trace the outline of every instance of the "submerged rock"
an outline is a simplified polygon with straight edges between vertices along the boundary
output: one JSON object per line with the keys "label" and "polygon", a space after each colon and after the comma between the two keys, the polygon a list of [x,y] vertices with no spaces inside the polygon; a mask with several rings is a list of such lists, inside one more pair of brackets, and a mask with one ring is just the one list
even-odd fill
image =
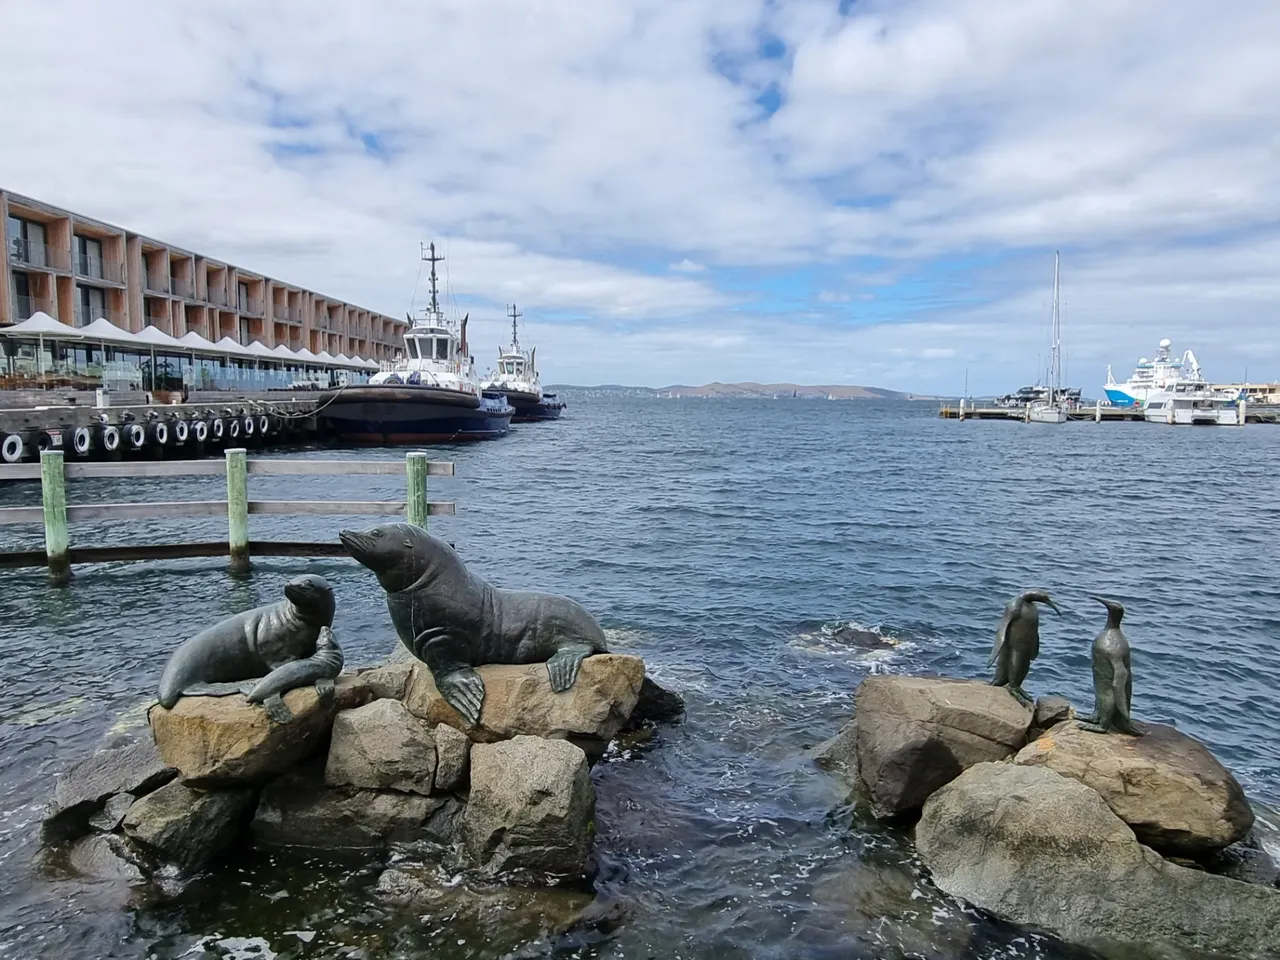
{"label": "submerged rock", "polygon": [[644,677],[644,662],[633,656],[602,654],[586,658],[571,689],[557,694],[551,690],[546,663],[479,666],[477,670],[486,686],[480,721],[473,729],[440,695],[429,670],[421,664],[414,666],[404,701],[410,712],[431,724],[444,723],[467,734],[473,742],[497,742],[522,735],[607,744],[629,719],[637,703]]}
{"label": "submerged rock", "polygon": [[330,786],[351,786],[368,789],[391,789],[428,795],[433,792],[437,765],[437,749],[432,732],[425,722],[412,715],[398,700],[379,699],[359,708],[338,713],[334,720],[324,780]]}
{"label": "submerged rock", "polygon": [[1280,955],[1280,892],[1172,864],[1141,843],[1094,789],[1043,766],[985,763],[974,766],[935,793],[925,804],[915,835],[919,854],[939,888],[1007,921],[1045,929],[1066,940],[1099,949],[1143,945],[1170,949],[1185,948],[1246,960],[1260,960]]}
{"label": "submerged rock", "polygon": [[850,720],[835,736],[812,748],[810,755],[816,765],[824,770],[840,774],[851,783],[860,783],[860,776],[857,752],[857,727],[856,720]]}
{"label": "submerged rock", "polygon": [[130,884],[142,884],[146,879],[140,864],[140,858],[129,847],[125,839],[115,834],[99,833],[83,837],[71,846],[67,854],[67,864],[75,872],[86,878],[124,881]]}
{"label": "submerged rock", "polygon": [[1074,723],[1059,726],[1018,753],[1016,762],[1023,765],[1043,765],[1060,774],[1077,779],[1098,792],[1116,814],[1130,826],[1140,841],[1168,855],[1199,857],[1243,839],[1253,825],[1254,815],[1238,782],[1201,743],[1169,726],[1143,723],[1144,736],[1133,737],[1118,733],[1102,734],[1087,732]]}
{"label": "submerged rock", "polygon": [[1244,882],[1274,887],[1280,885],[1280,870],[1252,831],[1244,839],[1212,854],[1205,858],[1203,865],[1210,872]]}
{"label": "submerged rock", "polygon": [[857,753],[860,775],[869,792],[872,809],[878,817],[896,817],[917,811],[932,793],[974,764],[1008,758],[1024,745],[1033,712],[1020,704],[1007,690],[976,681],[945,678],[872,675],[863,680],[855,696]]}
{"label": "submerged rock", "polygon": [[141,797],[172,779],[178,772],[163,761],[153,743],[145,741],[135,744],[103,750],[70,767],[57,778],[53,800],[41,828],[46,841],[66,840],[82,834],[88,830],[90,817],[99,812],[112,795],[125,793]]}
{"label": "submerged rock", "polygon": [[627,721],[627,727],[631,728],[646,724],[674,723],[682,717],[685,711],[684,699],[678,694],[662,687],[646,675],[642,682],[636,705]]}
{"label": "submerged rock", "polygon": [[455,798],[394,791],[326,787],[321,770],[309,765],[278,778],[264,789],[251,825],[254,838],[265,845],[308,849],[349,850],[381,849],[392,843],[415,843],[423,841],[446,846],[454,841],[460,804]]}
{"label": "submerged rock", "polygon": [[575,877],[586,875],[593,836],[594,792],[586,756],[580,748],[565,741],[525,736],[495,744],[476,744],[471,750],[471,791],[463,817],[463,837],[468,855],[475,864],[487,872],[529,871],[537,874]]}
{"label": "submerged rock", "polygon": [[161,859],[188,870],[197,868],[231,845],[243,829],[253,808],[254,790],[249,788],[218,790],[200,790],[191,788],[179,781],[174,781],[133,803],[122,822],[126,835],[157,855]]}
{"label": "submerged rock", "polygon": [[111,832],[116,830],[121,824],[127,812],[136,799],[135,795],[128,793],[120,793],[112,796],[105,803],[102,809],[89,818],[88,824],[92,829],[102,832]]}
{"label": "submerged rock", "polygon": [[184,783],[210,786],[261,781],[285,771],[323,747],[336,709],[336,702],[322,703],[314,687],[307,686],[288,691],[283,698],[295,719],[283,724],[272,721],[260,705],[248,703],[243,695],[182,697],[171,711],[157,705],[149,712],[149,720],[160,756],[171,766],[177,768]]}

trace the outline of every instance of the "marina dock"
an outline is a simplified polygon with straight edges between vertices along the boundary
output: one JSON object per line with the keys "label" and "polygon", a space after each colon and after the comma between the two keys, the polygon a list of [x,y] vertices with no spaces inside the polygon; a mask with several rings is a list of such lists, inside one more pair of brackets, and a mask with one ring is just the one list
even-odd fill
{"label": "marina dock", "polygon": [[[963,402],[955,405],[947,404],[939,408],[939,418],[958,420],[1006,420],[1024,422],[1028,420],[1027,408],[1023,406],[978,406]],[[1073,421],[1116,422],[1125,421],[1146,422],[1142,409],[1138,407],[1122,407],[1107,405],[1082,406],[1067,411],[1067,419]],[[1280,405],[1248,404],[1244,411],[1244,421],[1248,423],[1280,423]]]}

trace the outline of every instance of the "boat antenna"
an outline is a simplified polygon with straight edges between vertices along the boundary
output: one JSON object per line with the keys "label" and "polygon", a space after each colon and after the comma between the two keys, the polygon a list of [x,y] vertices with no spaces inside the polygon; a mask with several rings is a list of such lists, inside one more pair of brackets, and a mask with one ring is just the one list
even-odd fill
{"label": "boat antenna", "polygon": [[507,315],[511,318],[512,324],[512,338],[513,352],[519,352],[518,336],[517,331],[517,320],[524,314],[517,312],[515,303],[511,304]]}
{"label": "boat antenna", "polygon": [[437,255],[434,240],[429,245],[430,255],[423,248],[421,260],[431,263],[429,278],[431,293],[430,310],[435,320],[439,313],[439,307],[437,291],[437,278],[436,263],[443,261],[445,257]]}

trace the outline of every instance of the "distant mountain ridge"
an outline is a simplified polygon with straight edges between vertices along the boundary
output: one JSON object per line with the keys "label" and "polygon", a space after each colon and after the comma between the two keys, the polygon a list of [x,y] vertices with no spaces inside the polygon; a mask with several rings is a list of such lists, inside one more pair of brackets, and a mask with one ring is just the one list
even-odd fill
{"label": "distant mountain ridge", "polygon": [[745,398],[766,399],[781,398],[850,400],[859,399],[885,399],[898,400],[927,399],[915,394],[860,385],[839,384],[829,385],[811,385],[788,383],[765,383],[749,382],[725,383],[717,382],[696,386],[679,384],[655,388],[612,384],[591,386],[559,385],[547,389],[592,390],[661,397],[718,398]]}

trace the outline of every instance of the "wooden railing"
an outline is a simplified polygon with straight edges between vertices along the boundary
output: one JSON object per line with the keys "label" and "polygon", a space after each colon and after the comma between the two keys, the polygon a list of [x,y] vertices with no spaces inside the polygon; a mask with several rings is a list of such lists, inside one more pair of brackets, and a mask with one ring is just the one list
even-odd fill
{"label": "wooden railing", "polygon": [[[403,461],[285,460],[247,458],[245,449],[227,449],[225,464],[216,460],[131,462],[65,463],[62,450],[42,451],[40,463],[0,465],[0,480],[40,479],[42,492],[42,506],[0,508],[0,525],[44,522],[45,550],[0,553],[0,568],[47,565],[51,581],[65,584],[71,577],[71,563],[84,563],[230,555],[230,571],[241,574],[249,569],[251,555],[286,556],[347,556],[340,543],[249,541],[248,515],[351,515],[404,516],[411,523],[426,528],[429,515],[454,515],[455,503],[427,501],[427,476],[453,476],[454,463],[428,461],[426,452],[409,452]],[[228,541],[71,548],[67,526],[72,521],[224,516],[228,517]],[[226,473],[227,499],[213,500],[67,505],[65,491],[65,478],[210,476]],[[399,475],[406,475],[406,499],[402,501],[350,501],[248,500],[247,482],[248,475]]]}

